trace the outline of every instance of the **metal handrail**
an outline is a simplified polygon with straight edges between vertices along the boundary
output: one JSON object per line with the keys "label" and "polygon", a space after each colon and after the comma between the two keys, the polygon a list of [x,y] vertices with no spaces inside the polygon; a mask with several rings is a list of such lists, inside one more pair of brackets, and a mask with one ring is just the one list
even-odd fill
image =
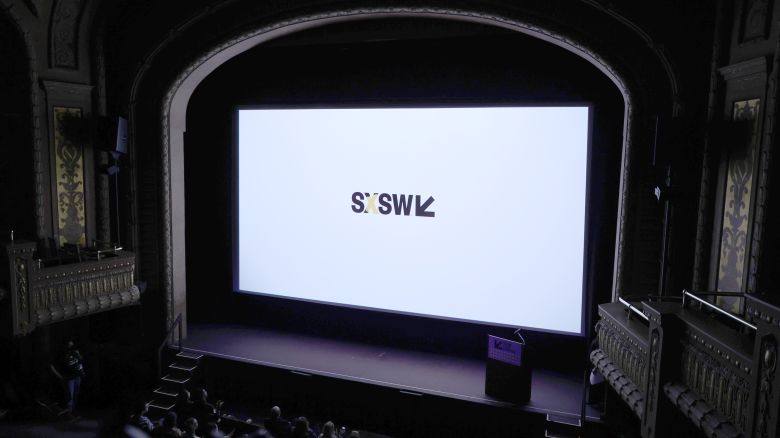
{"label": "metal handrail", "polygon": [[629,302],[625,300],[621,297],[618,297],[618,300],[628,308],[629,312],[629,317],[631,312],[632,311],[642,317],[645,321],[649,321],[649,317],[642,312],[641,310],[634,306]]}
{"label": "metal handrail", "polygon": [[[722,314],[754,330],[758,330],[756,326],[741,318],[707,301],[700,298],[695,294],[692,293],[685,289],[683,289],[683,307],[685,307],[685,296],[689,297],[721,314]],[[728,292],[716,292],[712,293],[702,293],[701,296],[735,296],[734,293]],[[730,294],[728,295],[720,295],[722,294]]]}
{"label": "metal handrail", "polygon": [[744,298],[745,294],[742,292],[715,291],[688,291],[687,289],[683,289],[683,292],[688,292],[695,295],[700,296],[722,296],[733,297]]}
{"label": "metal handrail", "polygon": [[168,340],[172,333],[174,328],[178,326],[178,351],[181,352],[183,347],[182,344],[182,337],[183,333],[182,324],[182,314],[180,313],[168,329],[162,341],[157,350],[157,375],[158,381],[162,376],[162,352],[164,348],[168,345]]}

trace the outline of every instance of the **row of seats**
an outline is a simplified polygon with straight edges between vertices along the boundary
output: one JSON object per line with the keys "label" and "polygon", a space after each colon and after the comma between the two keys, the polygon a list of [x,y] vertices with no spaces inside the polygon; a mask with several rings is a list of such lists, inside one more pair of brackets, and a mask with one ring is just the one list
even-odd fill
{"label": "row of seats", "polygon": [[221,400],[213,404],[208,399],[206,389],[198,388],[191,393],[186,389],[181,390],[175,407],[167,412],[162,418],[155,420],[149,417],[149,404],[144,402],[138,404],[131,415],[127,417],[123,429],[123,435],[133,437],[178,437],[241,438],[248,437],[283,438],[360,438],[359,430],[349,430],[345,427],[337,428],[334,422],[328,421],[321,424],[310,422],[304,415],[288,419],[283,416],[280,407],[274,406],[268,412],[268,416],[261,422],[256,422],[250,419],[242,420],[224,410],[224,404]]}

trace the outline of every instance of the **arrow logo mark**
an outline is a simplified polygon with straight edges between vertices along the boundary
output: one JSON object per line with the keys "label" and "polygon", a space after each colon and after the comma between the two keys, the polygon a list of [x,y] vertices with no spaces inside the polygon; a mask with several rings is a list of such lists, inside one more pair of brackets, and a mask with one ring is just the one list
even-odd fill
{"label": "arrow logo mark", "polygon": [[429,196],[427,200],[421,205],[420,202],[421,198],[420,195],[416,195],[415,200],[416,198],[416,205],[415,212],[416,216],[429,217],[435,217],[435,212],[431,211],[427,211],[427,209],[435,200],[433,196]]}

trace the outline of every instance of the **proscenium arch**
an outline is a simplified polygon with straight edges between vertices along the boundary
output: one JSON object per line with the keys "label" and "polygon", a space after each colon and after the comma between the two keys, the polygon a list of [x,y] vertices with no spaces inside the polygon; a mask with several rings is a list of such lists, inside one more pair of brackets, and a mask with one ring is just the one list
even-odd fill
{"label": "proscenium arch", "polygon": [[[627,82],[608,61],[582,43],[557,32],[523,21],[505,16],[455,9],[414,7],[404,8],[377,7],[334,11],[277,21],[236,36],[213,47],[188,65],[169,86],[162,102],[161,186],[162,226],[162,284],[166,302],[166,325],[170,326],[176,314],[186,315],[186,265],[184,157],[184,133],[186,129],[186,112],[190,97],[201,82],[218,67],[234,57],[264,42],[297,32],[331,24],[370,19],[395,18],[423,18],[457,20],[478,24],[495,26],[529,35],[553,44],[577,55],[594,65],[614,83],[624,98],[624,120],[613,278],[613,297],[622,287],[624,236],[627,220],[632,139],[638,136],[632,123],[634,97]],[[135,101],[141,77],[137,77],[131,95],[131,101]],[[131,121],[136,116],[131,112]]]}

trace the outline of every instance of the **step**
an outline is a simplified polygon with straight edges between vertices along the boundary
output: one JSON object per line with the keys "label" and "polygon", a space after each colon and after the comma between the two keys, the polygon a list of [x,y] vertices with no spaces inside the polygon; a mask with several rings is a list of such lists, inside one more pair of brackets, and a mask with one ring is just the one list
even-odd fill
{"label": "step", "polygon": [[581,420],[581,418],[573,416],[565,416],[561,415],[547,414],[545,430],[544,436],[547,438],[581,438],[585,432]]}
{"label": "step", "polygon": [[156,400],[152,400],[152,401],[148,403],[149,408],[154,408],[162,410],[168,411],[172,409],[176,406],[176,403],[169,404],[168,402],[160,401]]}
{"label": "step", "polygon": [[166,375],[161,378],[161,380],[175,383],[179,384],[183,384],[187,383],[190,379],[191,378],[178,379],[169,375]]}
{"label": "step", "polygon": [[202,358],[204,356],[201,354],[188,352],[184,351],[181,351],[176,354],[177,358],[178,357],[184,358],[192,360],[198,360]]}
{"label": "step", "polygon": [[166,391],[161,387],[158,388],[153,391],[153,392],[157,394],[164,395],[170,397],[177,397],[178,394],[173,392],[168,392]]}
{"label": "step", "polygon": [[181,371],[191,372],[195,370],[198,366],[196,365],[189,367],[185,365],[175,363],[170,365],[169,364],[169,368]]}

